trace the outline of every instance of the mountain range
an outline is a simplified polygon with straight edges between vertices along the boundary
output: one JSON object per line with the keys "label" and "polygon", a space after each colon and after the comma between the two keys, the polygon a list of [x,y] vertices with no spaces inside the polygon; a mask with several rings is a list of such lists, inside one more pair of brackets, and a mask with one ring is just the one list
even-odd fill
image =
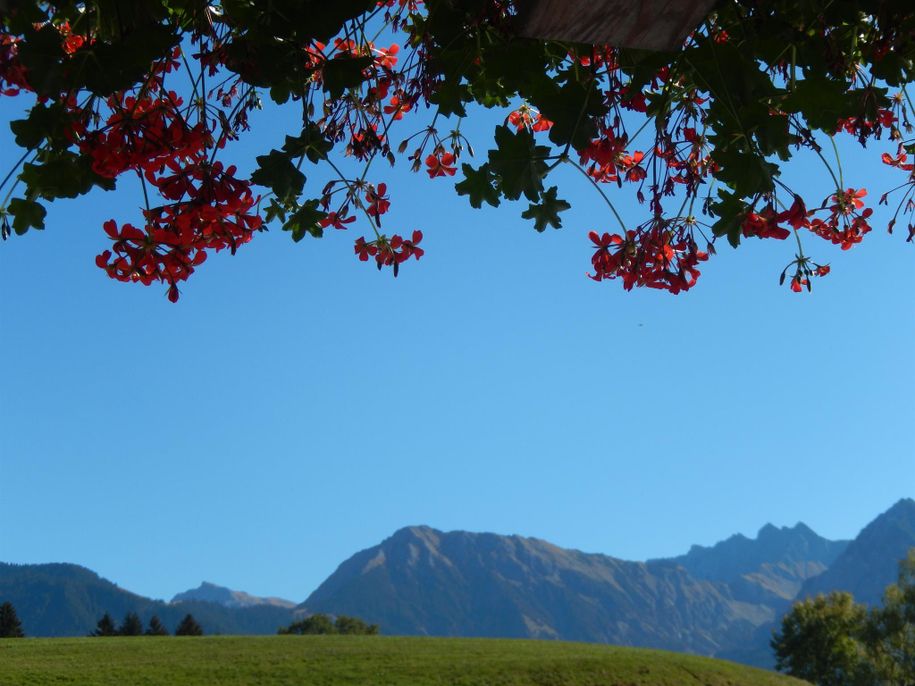
{"label": "mountain range", "polygon": [[130,593],[92,571],[78,565],[57,563],[53,564],[21,565],[0,563],[0,602],[12,602],[28,636],[85,636],[93,631],[99,618],[107,612],[118,622],[129,612],[136,612],[145,624],[155,614],[171,632],[186,614],[191,613],[209,633],[242,634],[258,634],[275,633],[278,627],[290,623],[294,611],[288,608],[265,604],[242,607],[229,607],[217,603],[193,600],[176,603],[167,603]]}
{"label": "mountain range", "polygon": [[196,601],[215,603],[228,608],[241,608],[265,605],[290,609],[296,606],[296,602],[275,597],[257,597],[241,591],[236,591],[205,581],[197,588],[176,594],[171,600],[171,604]]}
{"label": "mountain range", "polygon": [[850,590],[861,602],[879,603],[884,587],[895,580],[898,561],[915,545],[915,500],[905,498],[869,523],[853,541],[830,541],[803,524],[781,528],[766,524],[753,539],[738,534],[710,547],[694,546],[682,556],[638,562],[561,548],[541,539],[458,531],[444,532],[423,526],[405,527],[375,546],[351,556],[299,606],[278,598],[260,598],[205,582],[198,588],[176,595],[170,604],[133,595],[86,569],[72,565],[0,565],[0,601],[13,601],[29,635],[81,635],[91,632],[99,615],[107,610],[117,619],[132,610],[145,619],[156,613],[169,627],[190,611],[209,633],[272,633],[295,618],[318,612],[353,615],[380,626],[384,634],[521,637],[589,641],[662,648],[722,657],[760,666],[772,666],[768,642],[771,632],[794,600],[830,590]]}

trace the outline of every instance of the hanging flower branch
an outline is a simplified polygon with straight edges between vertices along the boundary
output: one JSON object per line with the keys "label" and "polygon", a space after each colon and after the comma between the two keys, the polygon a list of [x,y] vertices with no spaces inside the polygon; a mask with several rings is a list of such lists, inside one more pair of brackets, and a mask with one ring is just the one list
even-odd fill
{"label": "hanging flower branch", "polygon": [[[95,261],[117,281],[164,284],[170,300],[212,251],[236,251],[269,225],[280,225],[296,241],[334,231],[355,230],[354,255],[398,275],[401,264],[423,257],[422,231],[388,226],[385,218],[397,196],[377,177],[379,158],[393,165],[401,158],[433,180],[457,178],[456,190],[478,208],[524,197],[536,231],[561,227],[560,214],[571,206],[548,181],[558,166],[570,166],[607,202],[609,227],[592,229],[591,279],[680,292],[693,288],[719,237],[736,247],[743,239],[795,239],[794,257],[779,277],[798,293],[831,270],[805,254],[805,237],[817,237],[848,250],[870,233],[873,212],[865,189],[846,186],[841,167],[821,147],[836,136],[851,135],[861,143],[887,141],[881,162],[900,171],[901,183],[880,198],[898,203],[888,229],[907,216],[907,240],[915,237],[915,149],[906,90],[915,65],[915,8],[903,2],[811,3],[737,1],[721,2],[676,52],[662,53],[518,37],[515,4],[509,0],[362,0],[251,3],[244,1],[159,0],[124,5],[120,14],[102,11],[102,3],[20,3],[0,21],[0,96],[31,98],[28,115],[10,124],[23,154],[0,182],[0,225],[3,237],[44,228],[45,203],[115,186],[120,176],[133,176],[142,186],[144,208],[139,217],[105,221],[102,234],[110,241]],[[257,157],[254,174],[244,179],[226,155],[226,145],[247,133],[249,115],[266,98],[301,111],[301,128],[288,134],[282,146]],[[780,180],[781,167],[803,148],[817,155],[836,190],[821,202],[809,202]],[[459,127],[472,104],[506,109],[484,162],[472,162],[473,148]],[[626,188],[645,206],[646,219],[634,227],[620,217],[609,195]],[[305,164],[325,167],[332,179],[321,188],[306,189]]]}

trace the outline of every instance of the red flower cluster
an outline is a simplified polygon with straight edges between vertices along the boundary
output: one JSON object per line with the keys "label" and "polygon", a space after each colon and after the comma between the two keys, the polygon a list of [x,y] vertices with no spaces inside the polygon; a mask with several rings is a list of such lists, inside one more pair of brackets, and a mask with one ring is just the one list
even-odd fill
{"label": "red flower cluster", "polygon": [[444,176],[454,176],[456,172],[455,161],[455,155],[443,150],[437,150],[427,157],[425,163],[427,167],[427,172],[430,178],[434,178]]}
{"label": "red flower cluster", "polygon": [[108,99],[108,105],[113,111],[106,121],[105,127],[86,136],[80,143],[81,152],[92,157],[92,169],[101,176],[113,178],[126,171],[148,172],[159,168],[168,161],[197,155],[213,138],[203,123],[190,127],[178,111],[183,101],[173,92],[138,98],[119,94]]}
{"label": "red flower cluster", "polygon": [[179,297],[177,282],[187,279],[206,258],[208,249],[218,251],[227,248],[234,254],[238,246],[251,240],[254,231],[261,227],[262,219],[251,211],[256,202],[248,182],[234,178],[235,167],[224,168],[220,162],[210,164],[204,156],[198,156],[191,164],[170,160],[164,165],[173,174],[167,175],[147,170],[146,177],[165,198],[176,202],[145,211],[146,225],[144,231],[126,223],[119,231],[113,219],[105,224],[105,231],[115,242],[111,250],[106,250],[96,258],[97,265],[105,270],[112,279],[149,285],[155,281],[169,283],[168,298],[174,302]]}
{"label": "red flower cluster", "polygon": [[18,49],[19,39],[10,35],[0,33],[0,96],[15,96],[22,90],[31,90],[26,77],[26,70],[18,59]]}
{"label": "red flower cluster", "polygon": [[828,206],[829,216],[824,220],[817,218],[809,222],[808,228],[815,234],[840,246],[842,250],[848,250],[854,245],[861,242],[864,235],[872,230],[868,221],[873,212],[871,208],[862,209],[865,205],[860,199],[868,194],[866,190],[849,189],[831,196],[832,204]]}
{"label": "red flower cluster", "polygon": [[[881,204],[886,203],[889,195],[897,191],[902,191],[902,198],[897,207],[896,214],[889,224],[889,232],[892,233],[899,213],[905,207],[906,211],[911,216],[915,211],[915,164],[908,162],[908,156],[902,144],[900,144],[896,156],[892,157],[887,153],[883,153],[882,158],[883,163],[897,168],[908,173],[907,182],[884,194],[880,200]],[[915,223],[909,221],[907,242],[915,242]]]}
{"label": "red flower cluster", "polygon": [[884,128],[892,130],[896,122],[896,116],[890,109],[880,109],[877,113],[877,117],[874,122],[863,117],[852,117],[838,121],[838,131],[844,131],[855,136],[863,143],[870,137],[880,138]]}
{"label": "red flower cluster", "polygon": [[808,215],[804,201],[796,195],[793,203],[789,210],[780,213],[776,212],[771,202],[758,213],[754,212],[748,213],[743,222],[741,228],[744,237],[774,238],[780,240],[785,240],[790,234],[790,230],[779,224],[786,222],[795,229],[808,226]]}
{"label": "red flower cluster", "polygon": [[367,261],[373,256],[380,271],[384,266],[392,266],[395,278],[399,272],[399,265],[407,260],[412,256],[419,260],[424,254],[424,250],[418,246],[423,236],[421,231],[413,231],[411,240],[407,240],[396,234],[389,239],[385,236],[379,236],[375,241],[367,242],[362,236],[355,241],[355,252],[361,261]]}
{"label": "red flower cluster", "polygon": [[624,156],[627,142],[625,137],[617,137],[612,130],[607,130],[602,137],[591,141],[587,147],[580,151],[580,164],[586,167],[587,173],[598,182],[619,182],[618,164]]}
{"label": "red flower cluster", "polygon": [[615,234],[590,232],[589,236],[596,248],[591,260],[595,273],[587,275],[597,282],[606,279],[622,278],[624,289],[631,290],[635,285],[666,290],[674,294],[688,290],[694,285],[701,274],[697,267],[698,263],[708,259],[708,253],[699,250],[692,234],[692,226],[684,221],[671,222],[655,218],[635,230],[627,231],[625,237]]}
{"label": "red flower cluster", "polygon": [[780,278],[779,283],[784,284],[788,272],[792,266],[796,267],[795,272],[790,281],[790,288],[793,292],[798,293],[802,292],[805,287],[808,292],[812,290],[811,281],[812,277],[823,277],[830,273],[830,265],[820,265],[813,262],[808,258],[799,256],[782,271]]}
{"label": "red flower cluster", "polygon": [[902,146],[900,146],[896,156],[894,157],[888,153],[884,152],[881,157],[883,163],[902,170],[912,172],[915,170],[915,164],[907,162],[908,156]]}
{"label": "red flower cluster", "polygon": [[623,155],[619,160],[618,165],[621,171],[625,171],[625,177],[627,181],[634,182],[638,182],[644,180],[647,176],[647,172],[643,167],[639,166],[644,157],[644,153],[640,151],[636,151],[631,155]]}
{"label": "red flower cluster", "polygon": [[319,224],[321,228],[326,228],[329,226],[339,230],[344,230],[348,227],[345,226],[356,221],[356,216],[346,216],[346,210],[341,210],[340,212],[334,211],[329,212],[324,219],[320,220]]}
{"label": "red flower cluster", "polygon": [[367,186],[365,190],[365,194],[366,209],[369,215],[375,219],[376,223],[380,226],[380,216],[388,212],[391,204],[387,191],[387,185],[384,183],[380,183],[376,186]]}
{"label": "red flower cluster", "polygon": [[526,129],[535,132],[540,132],[549,130],[553,126],[553,122],[545,118],[541,113],[526,105],[522,105],[520,108],[510,113],[507,118],[507,122],[516,128],[517,132]]}
{"label": "red flower cluster", "polygon": [[68,22],[65,22],[58,27],[58,29],[63,39],[62,46],[66,54],[72,55],[86,44],[92,41],[85,36],[72,33],[71,28]]}

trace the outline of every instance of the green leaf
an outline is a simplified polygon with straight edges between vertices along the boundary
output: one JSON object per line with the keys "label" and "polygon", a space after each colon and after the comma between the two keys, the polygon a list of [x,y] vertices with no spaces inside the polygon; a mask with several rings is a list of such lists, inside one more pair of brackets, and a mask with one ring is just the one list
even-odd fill
{"label": "green leaf", "polygon": [[27,118],[10,122],[10,128],[15,136],[16,143],[23,148],[32,149],[39,147],[45,140],[58,141],[65,147],[69,147],[70,143],[64,136],[64,128],[69,119],[62,103],[55,103],[48,105],[38,103],[30,110]]}
{"label": "green leaf", "polygon": [[489,151],[489,166],[498,177],[498,188],[507,199],[516,200],[523,194],[534,203],[538,200],[543,189],[543,179],[547,172],[546,158],[549,152],[549,147],[536,145],[532,134],[527,129],[514,133],[506,125],[496,127],[495,138],[497,149]]}
{"label": "green leaf", "polygon": [[79,50],[62,65],[65,74],[73,81],[73,85],[80,85],[99,95],[106,95],[129,88],[144,79],[149,70],[151,63],[165,56],[180,40],[174,28],[158,22],[151,22],[138,27],[118,40],[111,42],[98,41]]}
{"label": "green leaf", "polygon": [[472,100],[472,96],[468,87],[466,84],[459,83],[454,80],[446,80],[437,86],[436,90],[431,93],[428,99],[430,103],[439,106],[439,113],[443,116],[447,116],[456,115],[460,117],[466,117],[466,110],[464,105]]}
{"label": "green leaf", "polygon": [[267,206],[263,211],[265,223],[269,223],[278,218],[281,222],[285,222],[288,213],[288,209],[286,205],[280,202],[275,198],[271,198]]}
{"label": "green leaf", "polygon": [[468,164],[462,164],[462,171],[466,179],[454,185],[459,195],[468,195],[472,207],[479,209],[484,201],[495,208],[500,204],[500,194],[493,184],[494,179],[488,163],[482,165],[477,171]]}
{"label": "green leaf", "polygon": [[91,160],[68,151],[53,153],[45,151],[40,158],[44,164],[25,163],[19,177],[28,187],[28,195],[53,200],[57,198],[73,198],[86,193],[96,185],[110,191],[115,188],[115,180],[98,176],[91,168]]}
{"label": "green leaf", "polygon": [[595,119],[603,116],[606,112],[606,107],[595,80],[589,78],[585,83],[574,79],[566,73],[567,82],[562,86],[540,94],[533,100],[533,104],[538,107],[542,115],[554,123],[549,133],[550,140],[555,144],[561,146],[571,143],[576,150],[582,150],[597,134]]}
{"label": "green leaf", "polygon": [[790,146],[797,138],[791,134],[789,128],[789,120],[787,116],[769,114],[766,108],[762,108],[757,119],[759,125],[753,131],[762,153],[767,156],[777,154],[781,160],[787,161],[791,158]]}
{"label": "green leaf", "polygon": [[726,236],[730,244],[735,248],[739,245],[741,238],[741,226],[744,218],[749,211],[749,206],[736,195],[719,189],[719,200],[710,206],[711,213],[720,219],[711,227],[716,236]]}
{"label": "green leaf", "polygon": [[355,57],[339,56],[326,62],[322,70],[323,88],[333,98],[340,98],[346,90],[360,85],[364,79],[363,71],[373,64],[373,58],[369,56]]}
{"label": "green leaf", "polygon": [[319,202],[316,200],[309,200],[297,208],[282,227],[284,231],[291,231],[294,242],[300,242],[307,234],[319,239],[323,235],[323,228],[318,223],[328,215],[319,209]]}
{"label": "green leaf", "polygon": [[835,132],[838,120],[856,115],[856,100],[848,91],[848,85],[843,80],[820,77],[811,77],[796,82],[794,88],[786,97],[781,106],[784,111],[791,113],[800,113],[811,128],[822,130],[831,134]]}
{"label": "green leaf", "polygon": [[12,225],[15,232],[19,235],[25,234],[30,227],[41,230],[45,229],[44,222],[46,215],[46,209],[38,203],[34,201],[16,198],[9,202],[8,211],[14,218]]}
{"label": "green leaf", "polygon": [[713,159],[722,167],[715,175],[718,180],[727,184],[740,197],[749,197],[774,190],[774,177],[779,176],[779,167],[756,153],[743,150],[737,143],[724,147],[716,147],[712,154]]}
{"label": "green leaf", "polygon": [[307,156],[310,162],[316,164],[326,158],[328,153],[333,149],[333,142],[326,139],[317,124],[309,123],[297,137],[287,136],[282,149],[292,157]]}
{"label": "green leaf", "polygon": [[49,23],[39,29],[26,31],[18,56],[29,71],[29,81],[39,94],[57,97],[62,92],[86,89],[98,95],[106,96],[116,91],[126,89],[141,81],[148,72],[152,62],[163,57],[180,40],[175,28],[149,17],[145,22],[117,35],[117,39],[109,41],[102,37],[84,46],[71,55],[64,53],[60,32]]}
{"label": "green leaf", "polygon": [[535,223],[535,230],[542,233],[549,225],[558,230],[562,225],[558,213],[568,210],[571,206],[567,201],[557,198],[558,187],[553,186],[541,195],[541,202],[529,205],[529,209],[521,214],[524,219],[533,219]]}
{"label": "green leaf", "polygon": [[62,63],[65,57],[60,34],[49,22],[36,30],[30,26],[24,33],[24,40],[20,43],[17,56],[28,71],[29,84],[40,94],[53,96],[63,90],[67,90],[63,85]]}
{"label": "green leaf", "polygon": [[267,155],[257,156],[256,160],[259,166],[251,176],[252,183],[271,188],[280,201],[298,197],[302,192],[306,179],[303,173],[296,168],[287,154],[277,150],[273,150]]}

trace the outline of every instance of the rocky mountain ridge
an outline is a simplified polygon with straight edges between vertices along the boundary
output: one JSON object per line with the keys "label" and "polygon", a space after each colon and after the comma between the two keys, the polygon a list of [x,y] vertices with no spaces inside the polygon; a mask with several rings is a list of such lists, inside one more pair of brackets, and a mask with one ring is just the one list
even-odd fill
{"label": "rocky mountain ridge", "polygon": [[229,608],[241,608],[265,605],[290,609],[296,606],[296,602],[276,597],[262,597],[254,596],[242,591],[237,591],[205,581],[198,587],[175,595],[170,602],[177,603],[195,601],[214,603]]}
{"label": "rocky mountain ridge", "polygon": [[85,636],[93,631],[99,618],[107,611],[117,623],[129,612],[136,612],[145,624],[155,614],[171,632],[186,614],[192,613],[207,633],[244,634],[275,633],[278,627],[290,623],[295,615],[291,609],[267,605],[231,608],[214,603],[193,600],[176,603],[168,603],[131,593],[84,567],[63,563],[24,565],[0,563],[0,602],[12,602],[27,634],[31,636]]}
{"label": "rocky mountain ridge", "polygon": [[295,618],[314,612],[353,615],[380,626],[384,634],[521,637],[592,641],[661,648],[718,656],[761,666],[772,666],[767,637],[793,599],[824,590],[851,590],[863,600],[876,603],[884,586],[894,580],[897,562],[915,542],[915,501],[906,498],[872,521],[853,541],[828,541],[801,523],[792,527],[763,526],[756,538],[737,535],[710,547],[694,546],[681,557],[637,562],[561,548],[541,539],[468,532],[441,532],[426,526],[404,527],[379,544],[351,556],[300,605],[290,609],[288,601],[261,598],[206,582],[166,603],[131,594],[86,569],[72,565],[0,565],[0,601],[11,600],[30,635],[85,635],[105,610],[119,620],[128,610],[138,612],[144,620],[156,613],[168,624],[190,610],[210,633],[272,633]]}

